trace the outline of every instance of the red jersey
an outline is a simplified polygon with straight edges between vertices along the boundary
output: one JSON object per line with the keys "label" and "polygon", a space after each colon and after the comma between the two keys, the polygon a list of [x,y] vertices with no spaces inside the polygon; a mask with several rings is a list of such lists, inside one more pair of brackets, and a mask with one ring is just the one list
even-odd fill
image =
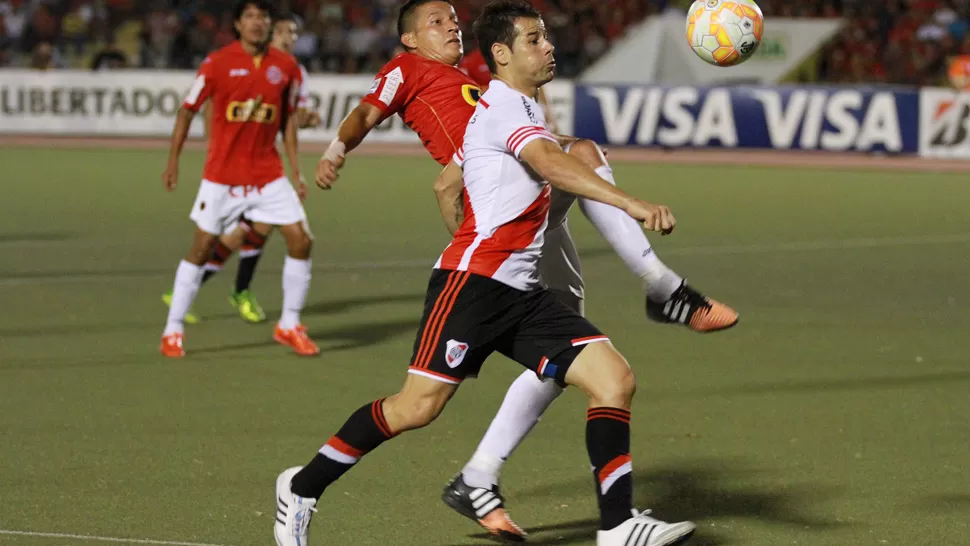
{"label": "red jersey", "polygon": [[492,76],[489,68],[480,50],[476,48],[470,53],[463,58],[459,66],[461,70],[471,77],[480,87],[485,88],[489,86]]}
{"label": "red jersey", "polygon": [[233,186],[262,186],[285,175],[282,162],[274,142],[283,122],[281,118],[296,107],[303,76],[298,63],[292,56],[271,46],[264,55],[255,57],[247,53],[238,41],[210,54],[200,66],[197,77],[183,104],[184,108],[196,112],[208,98],[212,100],[212,125],[203,177],[212,182]]}
{"label": "red jersey", "polygon": [[458,68],[411,53],[402,53],[393,59],[381,69],[369,94],[363,98],[362,102],[373,105],[383,112],[382,119],[398,113],[406,124],[419,135],[425,147],[435,160],[445,166],[462,144],[467,124],[475,110],[481,91],[480,87]]}

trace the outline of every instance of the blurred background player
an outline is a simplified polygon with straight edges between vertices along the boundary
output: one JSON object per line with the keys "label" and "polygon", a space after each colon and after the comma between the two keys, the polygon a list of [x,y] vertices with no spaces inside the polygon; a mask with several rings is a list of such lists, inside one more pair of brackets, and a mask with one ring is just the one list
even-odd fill
{"label": "blurred background player", "polygon": [[[553,50],[538,12],[524,0],[505,0],[489,4],[475,24],[495,79],[469,121],[463,144],[434,185],[463,188],[468,214],[433,268],[420,329],[404,385],[397,394],[359,407],[304,468],[296,467],[281,472],[276,484],[277,510],[274,532],[278,546],[307,546],[310,520],[325,490],[370,452],[400,433],[426,426],[436,419],[466,377],[475,377],[490,354],[497,351],[526,367],[529,373],[580,388],[587,394],[586,446],[595,481],[600,524],[596,546],[672,546],[688,539],[696,528],[692,522],[666,523],[634,510],[630,428],[630,406],[636,382],[627,362],[603,333],[544,286],[538,268],[550,212],[551,186],[611,206],[646,228],[668,234],[676,224],[668,208],[631,197],[610,184],[579,159],[565,152],[546,128],[540,105],[535,100],[538,88],[554,77]],[[443,216],[450,222],[452,203],[438,202]],[[483,496],[476,499],[481,506],[498,502]]]}
{"label": "blurred background player", "polygon": [[[195,112],[209,99],[213,104],[212,130],[203,177],[190,217],[197,225],[191,249],[177,270],[168,318],[161,342],[161,354],[171,357],[183,357],[184,318],[201,286],[205,263],[212,254],[220,235],[234,229],[243,213],[256,224],[278,226],[286,241],[288,252],[283,269],[283,312],[274,332],[274,339],[303,355],[318,355],[319,349],[308,337],[300,319],[311,279],[310,254],[312,243],[301,201],[306,195],[306,186],[300,174],[297,132],[297,104],[303,73],[293,56],[268,45],[272,6],[264,0],[242,0],[233,13],[238,40],[206,57],[177,117],[168,164],[162,179],[166,189],[173,192],[177,188],[179,157]],[[276,136],[285,125],[284,144],[296,190],[287,179],[276,143]]]}
{"label": "blurred background player", "polygon": [[[230,303],[237,311],[242,319],[251,323],[259,323],[266,319],[265,313],[250,288],[264,246],[272,230],[272,226],[253,222],[244,215],[235,229],[230,233],[220,236],[211,255],[204,266],[203,284],[222,269],[224,264],[233,253],[239,251],[239,261],[234,288],[229,298]],[[298,18],[290,12],[276,13],[273,20],[270,46],[291,54],[300,29]],[[297,125],[300,129],[315,128],[320,124],[319,112],[309,109],[310,99],[305,68],[300,65],[303,80],[300,86],[296,114]],[[212,120],[212,110],[210,101],[205,104],[206,130],[207,136],[211,134]],[[200,318],[190,310],[184,321],[194,325]],[[163,302],[170,306],[172,296],[172,290],[162,295]]]}
{"label": "blurred background player", "polygon": [[[316,183],[325,190],[333,185],[348,153],[361,143],[371,129],[388,117],[397,113],[414,130],[434,159],[445,166],[462,143],[468,121],[473,114],[482,89],[458,67],[463,55],[462,33],[452,4],[444,0],[409,0],[401,9],[398,22],[399,36],[406,51],[380,69],[373,89],[340,125],[337,135],[318,165]],[[524,533],[508,518],[498,486],[500,467],[563,389],[553,381],[543,381],[527,370],[512,384],[496,417],[468,465],[446,488],[443,499],[456,511],[478,522],[492,534],[523,537]],[[703,296],[659,260],[639,225],[619,209],[586,199],[578,199],[581,210],[644,284],[647,315],[656,322],[682,324],[697,332],[712,332],[736,325],[739,315],[731,308]],[[577,196],[554,189],[540,270],[544,281],[558,298],[579,313],[583,313],[584,287],[579,258],[568,229],[567,214]],[[611,184],[615,184],[610,166],[599,147],[591,141],[559,136],[563,148]],[[463,212],[461,188],[435,188],[440,203],[449,204],[458,216]],[[447,223],[452,234],[462,220],[459,216]]]}

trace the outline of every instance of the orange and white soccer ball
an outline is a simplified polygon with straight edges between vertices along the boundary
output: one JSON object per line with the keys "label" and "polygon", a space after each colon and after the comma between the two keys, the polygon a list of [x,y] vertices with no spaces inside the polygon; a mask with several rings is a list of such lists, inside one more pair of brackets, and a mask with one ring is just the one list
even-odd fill
{"label": "orange and white soccer ball", "polygon": [[689,9],[687,19],[686,37],[693,50],[701,59],[710,64],[724,67],[737,65],[750,58],[760,44],[764,27],[764,18],[761,10],[754,0],[696,0]]}

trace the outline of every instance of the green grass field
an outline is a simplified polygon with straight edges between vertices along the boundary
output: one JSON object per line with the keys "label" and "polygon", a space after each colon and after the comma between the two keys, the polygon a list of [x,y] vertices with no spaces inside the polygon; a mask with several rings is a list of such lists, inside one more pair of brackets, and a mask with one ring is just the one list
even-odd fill
{"label": "green grass field", "polygon": [[[313,191],[307,205],[315,237],[313,286],[304,320],[325,351],[318,359],[299,359],[271,341],[272,325],[246,326],[227,304],[236,261],[203,288],[194,308],[205,320],[187,331],[188,359],[168,362],[156,353],[166,310],[160,301],[191,238],[190,209],[203,159],[199,152],[186,153],[180,190],[172,196],[160,189],[164,152],[0,149],[5,194],[0,204],[0,502],[0,544],[98,545],[98,540],[8,534],[15,531],[243,546],[272,544],[273,484],[280,469],[307,461],[353,409],[395,391],[404,377],[430,267],[448,240],[429,186],[439,168],[427,158],[356,158],[333,192]],[[700,289],[740,310],[739,328],[707,337],[645,321],[639,284],[578,212],[570,221],[584,260],[588,316],[609,334],[639,374],[633,433],[637,504],[667,519],[691,518],[700,525],[692,545],[965,545],[969,524],[970,326],[968,272],[970,268],[970,188],[965,175],[617,164],[616,177],[627,190],[671,205],[680,223],[674,236],[653,239],[661,257]],[[368,457],[325,495],[311,530],[316,544],[425,546],[482,544],[480,530],[439,503],[439,490],[472,452],[519,367],[494,356],[480,379],[466,383],[438,423],[395,440]],[[555,404],[505,470],[503,484],[513,516],[532,533],[531,544],[594,544],[596,509],[583,439],[585,409],[582,394],[572,391]],[[279,310],[283,239],[272,237],[254,287],[273,318]],[[306,156],[304,169],[310,173],[316,157]]]}

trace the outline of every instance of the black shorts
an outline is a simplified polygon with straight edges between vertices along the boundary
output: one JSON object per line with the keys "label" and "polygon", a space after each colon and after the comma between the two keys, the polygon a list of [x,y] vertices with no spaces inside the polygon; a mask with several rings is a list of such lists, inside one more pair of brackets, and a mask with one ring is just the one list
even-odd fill
{"label": "black shorts", "polygon": [[541,378],[552,378],[563,385],[567,370],[584,345],[609,339],[587,320],[568,307],[547,290],[524,291],[518,290],[493,279],[467,272],[435,269],[430,279],[423,317],[415,342],[409,372],[452,384],[458,384],[467,377],[477,376],[484,361],[494,352],[499,352],[535,372]]}

